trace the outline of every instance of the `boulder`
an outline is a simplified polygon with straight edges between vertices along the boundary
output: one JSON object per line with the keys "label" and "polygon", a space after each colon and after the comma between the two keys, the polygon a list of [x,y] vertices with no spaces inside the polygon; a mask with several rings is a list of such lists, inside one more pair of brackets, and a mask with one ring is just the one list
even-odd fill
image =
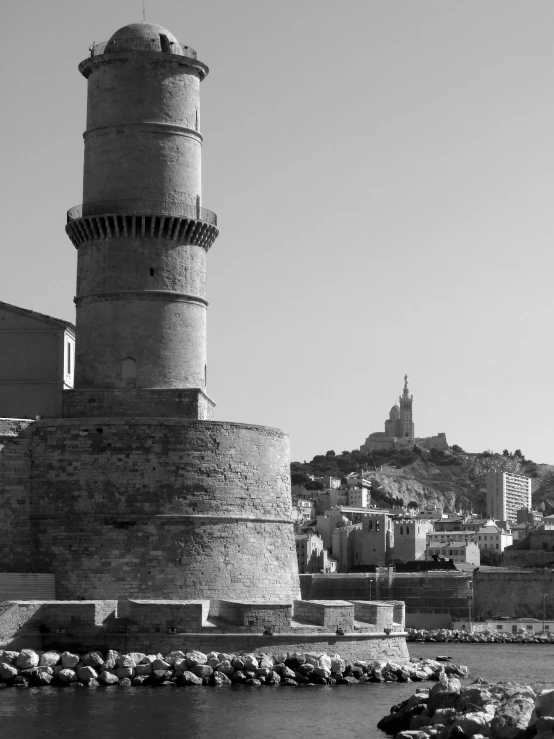
{"label": "boulder", "polygon": [[0,663],[0,680],[7,681],[11,681],[16,675],[17,677],[18,672],[17,668],[13,665],[3,662],[5,663]]}
{"label": "boulder", "polygon": [[79,666],[76,671],[79,680],[84,683],[88,683],[92,679],[97,679],[98,675],[95,669],[91,666]]}
{"label": "boulder", "polygon": [[244,669],[254,671],[259,668],[259,663],[257,658],[253,654],[249,654],[244,656]]}
{"label": "boulder", "polygon": [[164,660],[159,658],[156,658],[152,663],[152,670],[155,671],[165,671],[170,670],[171,666],[171,665]]}
{"label": "boulder", "polygon": [[186,659],[177,658],[173,664],[173,668],[176,673],[181,673],[187,670],[187,668]]}
{"label": "boulder", "polygon": [[176,650],[171,652],[165,656],[165,662],[174,667],[177,661],[181,661],[186,659],[185,653],[179,650]]}
{"label": "boulder", "polygon": [[77,673],[72,669],[64,667],[58,673],[57,678],[63,683],[70,683],[78,681]]}
{"label": "boulder", "polygon": [[377,727],[389,735],[396,735],[402,731],[408,731],[410,728],[410,724],[411,720],[409,716],[401,712],[395,712],[387,715],[378,722]]}
{"label": "boulder", "polygon": [[[146,656],[144,653],[138,652],[130,652],[126,655],[133,660],[137,665],[140,664],[145,657]],[[123,665],[121,666],[125,666],[127,665]]]}
{"label": "boulder", "polygon": [[448,678],[445,673],[441,671],[438,681],[431,689],[429,696],[429,706],[431,710],[435,710],[439,708],[451,707],[455,707],[460,696],[461,686],[460,680],[455,677]]}
{"label": "boulder", "polygon": [[153,670],[151,678],[154,685],[160,685],[166,682],[169,682],[173,676],[173,672],[170,670]]}
{"label": "boulder", "polygon": [[266,667],[260,667],[255,670],[255,675],[259,680],[260,676],[262,676],[266,678],[272,673],[272,670]]}
{"label": "boulder", "polygon": [[280,684],[286,687],[297,687],[298,683],[293,679],[289,678],[284,678]]}
{"label": "boulder", "polygon": [[131,667],[117,667],[115,671],[116,676],[122,681],[125,677],[130,679],[134,676],[135,672],[135,668]]}
{"label": "boulder", "polygon": [[281,669],[281,677],[284,679],[295,679],[295,671],[289,668],[288,666],[284,665]]}
{"label": "boulder", "polygon": [[346,665],[344,660],[336,655],[331,659],[330,671],[334,673],[343,673],[345,669]]}
{"label": "boulder", "polygon": [[[132,681],[129,677],[125,677],[121,679],[120,680],[120,686],[123,687],[131,687],[132,685]],[[124,669],[126,668],[122,668],[120,669]]]}
{"label": "boulder", "polygon": [[129,654],[120,654],[117,660],[117,668],[135,668],[137,663]]}
{"label": "boulder", "polygon": [[144,683],[149,681],[150,679],[149,675],[134,675],[136,676],[132,678],[131,683],[132,686],[137,687],[142,686]]}
{"label": "boulder", "polygon": [[299,652],[295,652],[290,654],[285,661],[286,666],[294,670],[299,666],[305,662],[304,654]]}
{"label": "boulder", "polygon": [[231,674],[230,678],[232,683],[237,684],[243,683],[247,680],[245,673],[241,670],[236,670]]}
{"label": "boulder", "polygon": [[117,661],[119,656],[118,652],[114,650],[109,650],[107,654],[106,659],[102,666],[103,671],[113,669],[115,669],[117,665]]}
{"label": "boulder", "polygon": [[152,673],[152,666],[151,662],[146,664],[138,664],[135,668],[134,673],[135,671],[135,676],[139,677],[143,677],[148,676]]}
{"label": "boulder", "polygon": [[550,716],[554,716],[554,689],[548,689],[540,692],[535,701],[535,711],[537,717]]}
{"label": "boulder", "polygon": [[213,673],[213,668],[206,664],[199,664],[193,667],[191,671],[196,675],[201,678],[209,678]]}
{"label": "boulder", "polygon": [[518,739],[523,738],[525,730],[529,724],[534,707],[534,703],[532,699],[526,696],[515,695],[500,705],[490,725],[490,734],[491,739]]}
{"label": "boulder", "polygon": [[315,666],[313,671],[313,675],[316,677],[321,677],[326,679],[327,678],[331,676],[331,671],[328,669],[321,666]]}
{"label": "boulder", "polygon": [[231,685],[232,683],[229,677],[222,672],[216,671],[213,675],[213,685],[216,686]]}
{"label": "boulder", "polygon": [[16,660],[20,653],[15,651],[9,650],[5,650],[0,652],[0,663],[11,664],[15,664]]}
{"label": "boulder", "polygon": [[53,674],[52,674],[39,670],[37,671],[36,684],[39,686],[45,686],[50,684],[53,679]]}
{"label": "boulder", "polygon": [[232,675],[235,670],[235,669],[229,660],[223,660],[220,664],[218,670],[228,676]]}
{"label": "boulder", "polygon": [[28,687],[28,680],[25,676],[17,674],[13,679],[11,684],[16,687]]}
{"label": "boulder", "polygon": [[266,668],[272,670],[275,663],[273,658],[269,655],[261,655],[261,657],[259,661],[259,667],[262,668]]}
{"label": "boulder", "polygon": [[98,679],[99,683],[106,686],[113,685],[119,685],[119,680],[114,673],[108,672],[105,670],[99,674]]}
{"label": "boulder", "polygon": [[203,684],[202,678],[189,671],[184,671],[179,677],[177,683],[181,686],[197,686]]}
{"label": "boulder", "polygon": [[207,662],[207,655],[195,650],[191,652],[187,652],[185,656],[188,668],[190,669],[198,665],[205,665]]}
{"label": "boulder", "polygon": [[244,670],[244,661],[241,657],[237,656],[235,656],[231,661],[231,663],[235,670]]}
{"label": "boulder", "polygon": [[52,667],[48,666],[43,666],[39,665],[38,669],[37,667],[37,672],[42,673],[48,674],[52,676],[54,675],[54,671]]}
{"label": "boulder", "polygon": [[50,650],[43,653],[40,658],[39,662],[39,666],[45,666],[52,667],[58,664],[60,661],[61,654],[56,651]]}
{"label": "boulder", "polygon": [[28,649],[24,649],[20,651],[20,652],[15,661],[16,667],[21,670],[31,668],[38,666],[39,662],[39,656],[34,650]]}
{"label": "boulder", "polygon": [[72,653],[68,651],[64,651],[61,655],[61,662],[64,668],[71,669],[71,670],[78,664],[80,660],[80,656]]}
{"label": "boulder", "polygon": [[360,681],[351,675],[346,675],[348,676],[343,676],[342,680],[342,684],[358,684],[359,682]]}
{"label": "boulder", "polygon": [[471,737],[477,734],[481,734],[488,736],[491,722],[493,717],[491,713],[487,712],[469,712],[455,719],[453,725],[459,727],[467,736]]}
{"label": "boulder", "polygon": [[142,659],[139,664],[146,664],[151,665],[156,659],[161,658],[157,655],[149,654],[150,655],[145,655]]}
{"label": "boulder", "polygon": [[214,657],[213,656],[208,659],[206,664],[210,666],[215,672],[220,663],[218,656]]}
{"label": "boulder", "polygon": [[83,656],[81,662],[83,666],[91,667],[95,669],[102,667],[104,663],[104,658],[102,654],[98,651],[89,652]]}
{"label": "boulder", "polygon": [[549,716],[547,717],[543,717],[538,719],[534,727],[536,729],[537,733],[533,739],[552,739],[554,736],[554,717]]}
{"label": "boulder", "polygon": [[266,680],[268,685],[269,684],[273,685],[276,684],[280,684],[281,680],[281,676],[276,672],[272,671]]}
{"label": "boulder", "polygon": [[250,678],[246,680],[245,685],[252,686],[261,686],[262,684],[260,680],[254,678]]}

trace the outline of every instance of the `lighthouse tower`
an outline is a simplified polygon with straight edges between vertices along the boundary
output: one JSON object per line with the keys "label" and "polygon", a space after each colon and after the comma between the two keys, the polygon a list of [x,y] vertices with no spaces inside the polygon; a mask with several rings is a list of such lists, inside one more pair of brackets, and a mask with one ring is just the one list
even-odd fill
{"label": "lighthouse tower", "polygon": [[300,593],[292,516],[288,435],[279,429],[211,420],[213,403],[206,393],[206,256],[218,233],[215,214],[203,207],[201,184],[200,84],[209,71],[193,51],[159,25],[140,23],[121,28],[108,41],[91,47],[89,57],[78,66],[88,85],[88,109],[85,135],[83,203],[69,210],[66,231],[78,252],[75,388],[64,393],[62,419],[40,420],[34,424],[29,492],[29,570],[55,574],[59,599],[210,599],[210,612],[221,599],[290,604]]}
{"label": "lighthouse tower", "polygon": [[216,214],[202,207],[200,105],[200,84],[209,71],[192,49],[183,45],[167,30],[154,24],[135,23],[118,30],[107,42],[91,46],[90,57],[78,66],[88,83],[87,123],[84,138],[83,204],[69,210],[66,231],[79,252],[76,296],[78,341],[75,360],[75,391],[65,396],[64,415],[155,416],[210,419],[213,403],[206,394],[206,255],[218,234]]}

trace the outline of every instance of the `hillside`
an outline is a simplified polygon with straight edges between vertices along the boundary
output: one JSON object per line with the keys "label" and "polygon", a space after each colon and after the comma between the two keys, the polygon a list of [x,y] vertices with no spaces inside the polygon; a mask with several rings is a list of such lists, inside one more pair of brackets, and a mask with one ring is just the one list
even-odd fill
{"label": "hillside", "polygon": [[486,472],[490,469],[504,470],[526,475],[532,478],[533,507],[547,514],[554,513],[554,465],[538,464],[524,458],[520,451],[512,455],[505,451],[502,455],[489,452],[477,453],[467,453],[455,445],[450,452],[430,451],[419,449],[381,451],[370,454],[355,451],[336,454],[333,450],[323,455],[316,455],[311,462],[294,462],[290,465],[293,485],[317,486],[309,481],[308,475],[322,476],[331,475],[342,478],[352,471],[363,471],[365,477],[372,480],[372,499],[379,506],[390,506],[394,504],[416,504],[421,507],[440,506],[450,513],[458,511],[486,515]]}

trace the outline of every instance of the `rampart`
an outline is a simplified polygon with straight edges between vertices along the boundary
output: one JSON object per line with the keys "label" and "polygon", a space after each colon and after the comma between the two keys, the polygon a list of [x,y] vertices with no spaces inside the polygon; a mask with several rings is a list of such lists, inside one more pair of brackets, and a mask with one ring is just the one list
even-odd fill
{"label": "rampart", "polygon": [[486,618],[496,616],[511,616],[517,618],[529,617],[542,618],[543,614],[543,607],[546,618],[554,618],[554,574],[551,570],[521,571],[498,568],[494,571],[479,571],[474,573],[474,605],[475,615],[480,618]]}

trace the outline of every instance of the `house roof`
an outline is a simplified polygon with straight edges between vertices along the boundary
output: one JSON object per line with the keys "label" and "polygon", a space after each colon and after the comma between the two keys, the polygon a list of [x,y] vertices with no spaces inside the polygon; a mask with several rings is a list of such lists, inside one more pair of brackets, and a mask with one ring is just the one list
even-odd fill
{"label": "house roof", "polygon": [[431,544],[429,548],[437,549],[446,548],[444,549],[455,548],[462,548],[468,546],[474,542],[468,542],[460,540],[456,540],[449,542],[439,542]]}
{"label": "house roof", "polygon": [[75,327],[72,323],[44,314],[17,306],[1,301],[0,302],[0,309],[5,309],[11,312],[19,314],[33,319],[38,320],[64,328],[70,328],[75,334]]}

